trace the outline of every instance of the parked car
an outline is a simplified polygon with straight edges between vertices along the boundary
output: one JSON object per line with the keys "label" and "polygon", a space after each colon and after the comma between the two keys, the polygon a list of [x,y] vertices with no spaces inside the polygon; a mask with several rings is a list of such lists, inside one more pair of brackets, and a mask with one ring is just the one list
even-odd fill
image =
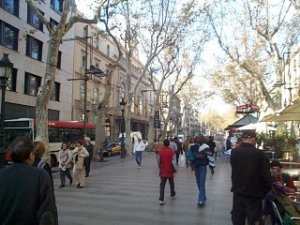
{"label": "parked car", "polygon": [[104,149],[103,154],[104,152],[104,156],[111,156],[115,154],[120,154],[121,150],[121,148],[120,144],[115,142],[107,141],[107,143],[105,143]]}

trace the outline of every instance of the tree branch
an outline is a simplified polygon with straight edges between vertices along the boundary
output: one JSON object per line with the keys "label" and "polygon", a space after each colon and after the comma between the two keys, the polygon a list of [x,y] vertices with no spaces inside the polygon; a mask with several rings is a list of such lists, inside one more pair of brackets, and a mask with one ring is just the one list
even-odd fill
{"label": "tree branch", "polygon": [[41,22],[46,26],[48,31],[50,32],[48,33],[52,33],[53,31],[52,27],[51,26],[50,21],[46,19],[46,18],[37,7],[34,3],[34,1],[32,0],[26,0],[27,3],[32,10],[33,8],[33,10]]}

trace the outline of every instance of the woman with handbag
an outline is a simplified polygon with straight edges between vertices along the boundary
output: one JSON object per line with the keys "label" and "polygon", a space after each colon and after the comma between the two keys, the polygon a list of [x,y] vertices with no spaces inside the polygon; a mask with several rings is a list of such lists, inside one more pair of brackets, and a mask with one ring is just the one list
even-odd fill
{"label": "woman with handbag", "polygon": [[175,168],[173,164],[173,157],[175,153],[174,152],[169,146],[170,144],[169,140],[166,139],[162,148],[158,151],[159,169],[159,174],[161,179],[160,188],[160,198],[159,196],[160,205],[164,205],[165,204],[164,199],[164,195],[165,185],[168,179],[170,186],[170,193],[172,198],[174,198],[176,194],[175,190],[174,177],[174,173],[176,172]]}
{"label": "woman with handbag", "polygon": [[85,158],[89,156],[89,154],[85,147],[83,145],[83,141],[79,140],[76,144],[76,147],[73,152],[73,159],[74,163],[73,174],[74,181],[77,188],[83,188],[85,185],[85,166],[84,164]]}

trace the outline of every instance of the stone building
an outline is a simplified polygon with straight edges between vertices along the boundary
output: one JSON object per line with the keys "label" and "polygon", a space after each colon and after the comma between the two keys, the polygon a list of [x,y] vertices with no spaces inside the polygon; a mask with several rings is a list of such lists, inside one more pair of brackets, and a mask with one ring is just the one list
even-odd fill
{"label": "stone building", "polygon": [[[111,40],[102,34],[96,26],[78,23],[71,29],[66,38],[73,41],[73,46],[69,49],[69,53],[73,58],[73,74],[72,103],[72,120],[82,120],[84,115],[83,104],[85,92],[84,81],[78,80],[82,78],[85,70],[85,63],[89,69],[91,65],[101,70],[106,74],[109,70],[109,66],[113,61],[117,59],[118,53],[117,48]],[[112,85],[111,94],[109,102],[109,113],[106,117],[106,135],[115,138],[119,137],[121,120],[121,114],[120,101],[125,92],[126,61],[123,56],[118,67],[112,72]],[[150,87],[150,83],[145,78],[140,85],[137,95],[131,108],[132,113],[131,127],[132,131],[141,131],[144,137],[147,135],[149,116],[153,107],[150,102],[151,94],[146,91]],[[103,97],[104,93],[104,86],[105,78],[93,75],[87,83],[87,109],[88,121],[95,123],[97,106]],[[135,87],[134,86],[142,72],[143,66],[139,60],[136,53],[132,60],[132,82],[131,87]],[[91,37],[88,42],[88,54],[86,59],[86,47],[85,36]]]}
{"label": "stone building", "polygon": [[[2,0],[0,3],[0,58],[5,53],[9,54],[9,59],[14,65],[12,76],[8,80],[8,85],[6,95],[6,119],[20,118],[23,117],[31,118],[35,117],[35,108],[37,91],[43,81],[46,67],[47,47],[47,43],[49,36],[47,29],[41,22],[32,9],[27,4],[25,0]],[[61,44],[59,55],[59,60],[57,66],[57,74],[53,93],[49,105],[49,120],[70,120],[72,109],[72,83],[66,81],[72,77],[73,61],[72,57],[65,57],[69,54],[68,50],[72,44],[68,42]],[[54,25],[59,21],[62,8],[61,0],[45,0],[40,4],[36,5],[50,22]]]}
{"label": "stone building", "polygon": [[[299,97],[300,83],[300,50],[299,46],[295,46],[297,47],[292,48],[291,52],[287,54],[290,54],[290,58],[289,63],[286,64],[284,72],[282,76],[281,90],[282,96],[282,107],[285,107],[290,104]],[[285,58],[289,57],[286,53]]]}

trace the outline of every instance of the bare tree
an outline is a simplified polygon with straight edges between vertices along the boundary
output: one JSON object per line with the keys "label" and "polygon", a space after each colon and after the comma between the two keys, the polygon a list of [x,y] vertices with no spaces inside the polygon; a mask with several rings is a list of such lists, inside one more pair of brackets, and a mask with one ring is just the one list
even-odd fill
{"label": "bare tree", "polygon": [[[134,103],[139,88],[142,81],[145,80],[150,66],[155,58],[165,49],[170,46],[174,45],[176,36],[177,27],[173,26],[174,12],[174,5],[172,0],[155,0],[157,1],[146,0],[143,5],[145,6],[144,9],[147,12],[147,16],[142,20],[140,15],[144,12],[133,12],[134,5],[137,2],[125,1],[122,9],[125,20],[125,26],[126,28],[122,37],[125,46],[126,72],[126,93],[125,100],[127,104],[125,112],[126,134],[126,148],[131,150],[132,146],[130,135],[131,131],[131,108]],[[133,82],[132,75],[132,66],[134,54],[139,44],[142,45],[146,55],[146,59],[140,75],[135,83]],[[141,37],[142,32],[145,36]]]}
{"label": "bare tree", "polygon": [[[56,72],[56,68],[58,57],[59,47],[65,34],[71,29],[74,24],[79,22],[86,23],[95,23],[98,21],[95,19],[90,20],[84,18],[77,13],[76,7],[75,0],[64,0],[61,15],[60,21],[56,26],[52,26],[50,22],[39,10],[37,6],[41,0],[26,0],[27,3],[34,11],[43,24],[46,26],[49,33],[48,52],[46,62],[46,67],[45,76],[43,80],[43,83],[39,89],[36,102],[36,126],[37,138],[45,143],[48,150],[48,106],[50,97],[52,92],[55,79]],[[48,157],[47,151],[44,157]]]}
{"label": "bare tree", "polygon": [[104,90],[104,95],[98,105],[97,110],[96,133],[96,141],[94,151],[99,150],[99,154],[101,162],[103,159],[103,153],[105,137],[105,120],[108,113],[110,109],[109,107],[109,103],[112,91],[112,80],[114,71],[119,67],[119,63],[122,57],[122,53],[120,45],[118,39],[114,36],[112,32],[115,27],[113,23],[111,23],[111,19],[117,14],[116,9],[120,3],[120,1],[103,0],[105,1],[101,1],[98,7],[98,15],[96,15],[99,19],[99,20],[104,26],[104,32],[107,33],[109,38],[111,38],[117,48],[118,52],[118,56],[116,60],[113,60],[112,64],[109,65],[109,69],[106,74]]}
{"label": "bare tree", "polygon": [[[282,86],[282,74],[287,61],[283,55],[289,52],[291,48],[295,43],[297,35],[290,27],[293,22],[293,16],[286,16],[291,14],[291,4],[288,0],[275,3],[268,1],[239,1],[234,5],[224,1],[216,1],[216,4],[205,7],[204,11],[207,15],[211,27],[212,32],[216,38],[221,48],[231,61],[237,64],[243,70],[256,80],[265,101],[270,109],[275,110],[280,104],[280,99],[274,99],[274,93],[278,96],[278,89],[270,88],[270,82],[267,82],[266,76],[270,79],[270,74],[276,73],[275,87]],[[224,21],[232,20],[236,13],[236,20],[237,28],[237,32],[233,35],[236,40],[226,41],[224,27]],[[248,50],[255,48],[258,43],[260,46],[260,51],[256,51],[256,55],[249,57]],[[239,46],[246,41],[251,46],[246,50],[241,50]],[[214,10],[216,13],[219,9],[223,12],[221,14],[217,13],[213,14]],[[218,20],[217,14],[222,15]]]}
{"label": "bare tree", "polygon": [[[183,69],[179,67],[176,72],[175,75],[174,83],[172,84],[171,85],[169,91],[169,102],[168,106],[167,113],[166,117],[163,117],[163,129],[161,134],[160,141],[163,141],[167,134],[167,129],[170,122],[171,117],[174,110],[176,99],[175,99],[183,88],[187,83],[194,75],[195,64],[193,65],[191,65],[190,70],[185,74],[183,74],[182,70]],[[177,107],[176,110],[178,110]]]}

